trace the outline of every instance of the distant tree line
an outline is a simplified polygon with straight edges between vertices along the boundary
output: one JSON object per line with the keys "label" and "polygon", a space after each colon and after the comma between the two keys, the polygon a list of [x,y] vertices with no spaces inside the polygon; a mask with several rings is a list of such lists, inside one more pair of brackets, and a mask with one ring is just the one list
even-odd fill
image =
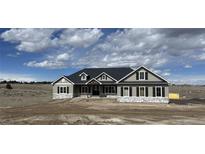
{"label": "distant tree line", "polygon": [[0,84],[9,84],[7,83],[12,84],[50,84],[53,82],[47,81],[30,81],[32,82],[20,81],[12,80],[8,81],[5,80],[1,81],[0,80]]}

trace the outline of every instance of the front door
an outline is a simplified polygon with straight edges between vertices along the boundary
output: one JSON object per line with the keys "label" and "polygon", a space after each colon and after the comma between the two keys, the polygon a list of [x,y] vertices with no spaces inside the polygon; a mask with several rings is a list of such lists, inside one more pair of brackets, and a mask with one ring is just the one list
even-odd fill
{"label": "front door", "polygon": [[123,90],[123,96],[129,96],[129,87],[124,87]]}
{"label": "front door", "polygon": [[92,89],[93,96],[94,95],[96,95],[94,96],[99,95],[99,86],[98,85],[94,85]]}

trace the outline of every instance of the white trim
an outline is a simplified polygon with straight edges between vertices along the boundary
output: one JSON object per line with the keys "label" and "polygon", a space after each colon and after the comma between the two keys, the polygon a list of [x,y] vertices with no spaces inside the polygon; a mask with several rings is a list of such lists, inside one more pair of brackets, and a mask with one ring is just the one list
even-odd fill
{"label": "white trim", "polygon": [[100,84],[103,84],[101,82],[94,78],[92,78],[92,79],[85,83],[86,84],[87,84],[91,81],[94,80]]}
{"label": "white trim", "polygon": [[124,88],[128,88],[128,96],[131,96],[130,95],[130,91],[129,86],[123,86],[123,97],[128,97],[126,96],[124,96]]}
{"label": "white trim", "polygon": [[85,75],[86,76],[82,75],[79,77],[81,77],[81,81],[86,81],[87,80],[87,76]]}
{"label": "white trim", "polygon": [[[161,98],[162,96],[163,98],[162,93],[162,86],[155,86],[155,97]],[[160,88],[161,92],[161,96],[157,96],[157,88]]]}
{"label": "white trim", "polygon": [[[61,85],[63,86],[60,85],[58,86],[57,87],[57,94],[65,94],[69,94],[70,93],[70,87],[69,86]],[[61,93],[61,88],[63,88],[63,92]],[[65,93],[64,92],[64,88],[66,88],[65,92],[66,91]],[[67,91],[67,87],[69,90],[69,91]],[[59,89],[59,93],[58,92],[58,87]]]}
{"label": "white trim", "polygon": [[[139,89],[139,97],[146,97],[146,87],[144,86],[140,86],[138,87]],[[140,96],[140,89],[141,87],[144,88],[144,96]]]}
{"label": "white trim", "polygon": [[[105,90],[104,88],[104,94],[108,94],[108,95],[111,94],[117,94],[117,86],[109,85],[104,86]],[[109,87],[111,87],[111,92],[112,90],[112,86],[114,89],[114,93],[110,92],[112,93],[109,93]],[[108,93],[106,91],[106,87],[108,87]]]}
{"label": "white trim", "polygon": [[107,75],[108,77],[115,81],[118,81],[116,79],[112,77],[108,74],[105,72],[100,73],[98,76],[95,77],[96,79],[102,75],[103,74]]}
{"label": "white trim", "polygon": [[135,70],[136,72],[139,68],[143,67],[141,66],[139,67],[128,74],[116,82],[118,83],[127,77],[134,73],[135,73]]}
{"label": "white trim", "polygon": [[83,72],[80,74],[78,75],[81,76],[82,74],[86,74],[84,75],[89,76],[84,72]]}
{"label": "white trim", "polygon": [[58,81],[59,80],[63,78],[65,79],[74,85],[74,83],[70,80],[64,76],[61,76],[61,77],[51,83],[51,85],[52,85]]}
{"label": "white trim", "polygon": [[[88,94],[88,86],[83,85],[79,88],[81,88],[81,92],[80,94]],[[83,91],[82,88],[83,90],[82,86],[83,87],[86,89],[86,92],[82,92]],[[87,88],[85,88],[85,87],[86,87]]]}
{"label": "white trim", "polygon": [[143,67],[157,76],[162,79],[169,83],[170,82],[166,80],[166,79],[159,75],[155,73],[149,69],[144,66],[140,66]]}
{"label": "white trim", "polygon": [[[146,80],[145,73],[145,71],[139,71],[139,79],[137,80],[141,80],[139,81],[144,80],[142,81]],[[144,74],[144,78],[145,79],[140,79],[140,73],[143,73]]]}
{"label": "white trim", "polygon": [[101,77],[102,80],[106,80],[106,76],[107,77],[104,73]]}
{"label": "white trim", "polygon": [[170,83],[168,81],[159,75],[155,73],[149,69],[143,66],[141,66],[139,67],[128,74],[116,82],[117,83],[118,83],[127,77],[134,73],[141,68],[145,68],[147,70],[151,72],[158,77],[164,80],[168,83]]}

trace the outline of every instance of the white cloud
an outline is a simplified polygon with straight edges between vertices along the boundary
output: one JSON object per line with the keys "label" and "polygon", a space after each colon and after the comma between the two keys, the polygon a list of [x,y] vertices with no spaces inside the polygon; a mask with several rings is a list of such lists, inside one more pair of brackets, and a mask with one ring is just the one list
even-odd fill
{"label": "white cloud", "polygon": [[70,61],[69,61],[72,57],[71,52],[72,54],[72,50],[67,50],[69,51],[63,52],[58,54],[56,53],[52,55],[46,56],[48,57],[44,59],[46,60],[38,61],[30,61],[26,63],[24,63],[25,66],[32,67],[47,68],[49,69],[64,68],[68,66]]}
{"label": "white cloud", "polygon": [[58,40],[60,44],[65,45],[69,45],[75,47],[81,47],[85,48],[93,44],[99,40],[99,39],[103,34],[100,29],[65,29],[60,36],[59,40]]}
{"label": "white cloud", "polygon": [[30,28],[26,29],[11,29],[1,34],[1,38],[5,41],[16,43],[19,44],[15,47],[20,51],[31,52],[36,52],[41,51],[48,48],[55,47],[69,46],[72,47],[88,47],[96,42],[103,34],[100,29],[66,29],[61,31],[60,33],[61,33],[59,37],[55,36],[55,34],[53,33],[60,31],[60,29],[52,29],[44,28],[40,29],[36,28],[32,29],[33,28]]}
{"label": "white cloud", "polygon": [[[42,51],[49,48],[48,52],[46,52],[47,56],[44,56],[44,59],[36,59],[24,64],[30,67],[60,68],[68,66],[77,67],[107,67],[128,66],[135,67],[142,65],[156,69],[171,64],[179,65],[181,66],[188,63],[191,66],[194,61],[200,61],[205,60],[205,30],[201,29],[129,29],[119,30],[116,32],[110,34],[103,40],[100,39],[103,34],[100,29],[12,29],[3,33],[1,36],[5,41],[13,42],[17,42],[17,49],[21,51],[32,52]],[[66,50],[61,51],[62,48],[73,49],[68,54]]]}
{"label": "white cloud", "polygon": [[31,61],[27,63],[25,63],[26,66],[31,67],[47,68],[55,69],[56,68],[64,68],[66,66],[64,62],[58,61],[44,60],[40,62],[35,61]]}
{"label": "white cloud", "polygon": [[187,65],[184,66],[184,68],[192,68],[192,66],[187,64]]}
{"label": "white cloud", "polygon": [[168,72],[165,72],[161,75],[166,76],[170,76],[172,74]]}
{"label": "white cloud", "polygon": [[193,55],[193,57],[197,60],[201,61],[205,60],[205,53],[202,53],[198,55]]}
{"label": "white cloud", "polygon": [[135,67],[139,65],[153,66],[155,67],[160,66],[166,63],[168,58],[162,49],[165,47],[163,46],[157,50],[155,49],[156,47],[160,42],[161,37],[160,34],[154,34],[151,29],[127,29],[123,31],[116,31],[118,32],[112,34],[106,38],[104,42],[98,44],[90,51],[86,57],[82,57],[80,60],[73,64],[79,66],[83,65],[88,66],[105,67],[128,66]]}
{"label": "white cloud", "polygon": [[33,52],[40,51],[46,48],[51,47],[55,45],[55,40],[51,40],[52,33],[57,29],[34,29],[30,28],[28,29],[11,29],[1,34],[1,38],[5,39],[3,40],[5,41],[18,43],[19,44],[15,47],[20,51]]}
{"label": "white cloud", "polygon": [[39,81],[37,79],[30,75],[22,74],[7,73],[0,72],[0,80],[4,80],[11,81],[9,80],[24,81],[28,82],[33,81]]}
{"label": "white cloud", "polygon": [[[86,56],[82,57],[79,57],[79,60],[74,61],[73,65],[77,66],[92,67],[108,67],[127,66],[136,67],[140,65],[144,65],[148,67],[158,68],[170,63],[177,65],[178,64],[183,64],[189,60],[191,64],[193,60],[193,55],[198,53],[204,51],[205,45],[205,31],[201,30],[189,29],[126,29],[124,30],[115,32],[109,35],[104,41],[99,43],[93,47],[93,49],[88,52]],[[205,55],[200,55],[200,60],[204,59]]]}

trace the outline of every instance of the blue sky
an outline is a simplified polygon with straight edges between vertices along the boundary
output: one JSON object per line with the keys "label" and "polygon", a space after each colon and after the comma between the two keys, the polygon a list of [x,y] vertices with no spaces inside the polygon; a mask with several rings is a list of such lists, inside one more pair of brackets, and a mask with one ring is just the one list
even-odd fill
{"label": "blue sky", "polygon": [[0,80],[8,80],[39,81],[46,80],[51,81],[63,75],[68,75],[84,67],[110,67],[129,66],[136,69],[139,65],[143,65],[151,69],[169,80],[171,82],[178,83],[205,84],[205,29],[0,29]]}

